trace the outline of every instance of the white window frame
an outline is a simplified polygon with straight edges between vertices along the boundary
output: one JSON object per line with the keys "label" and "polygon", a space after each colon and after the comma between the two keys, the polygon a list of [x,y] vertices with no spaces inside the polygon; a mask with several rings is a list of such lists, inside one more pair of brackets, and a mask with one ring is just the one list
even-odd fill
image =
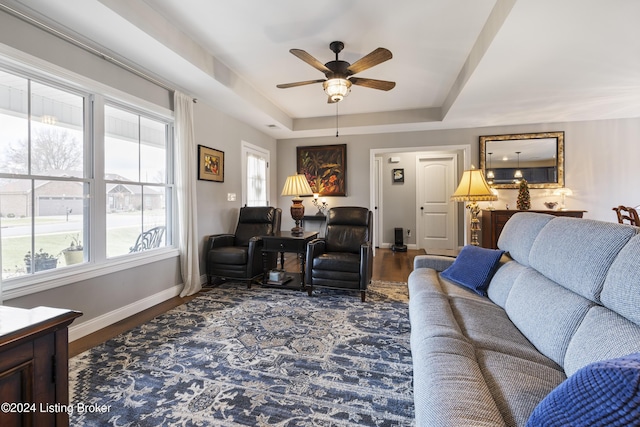
{"label": "white window frame", "polygon": [[249,154],[265,158],[266,162],[265,193],[267,207],[270,205],[270,151],[264,148],[255,145],[245,141],[241,141],[241,155],[242,159],[241,163],[242,185],[242,206],[247,206],[247,194],[249,193],[248,186],[248,179],[247,175],[248,171],[247,159]]}
{"label": "white window frame", "polygon": [[[84,263],[59,269],[54,269],[0,281],[0,302],[86,280],[178,256],[179,252],[175,244],[177,215],[175,202],[176,194],[173,159],[174,141],[174,116],[172,111],[33,57],[12,58],[3,54],[7,52],[0,48],[0,67],[8,72],[79,94],[85,94],[86,105],[84,114],[86,123],[85,137],[94,141],[85,141],[85,176],[82,180],[88,182],[90,186],[88,223],[89,261]],[[107,99],[110,103],[128,106],[135,111],[142,112],[148,117],[160,119],[169,123],[167,155],[167,175],[171,181],[171,191],[167,201],[168,214],[167,221],[167,247],[106,259],[106,198],[104,180],[104,165],[96,157],[104,146],[104,106]]]}

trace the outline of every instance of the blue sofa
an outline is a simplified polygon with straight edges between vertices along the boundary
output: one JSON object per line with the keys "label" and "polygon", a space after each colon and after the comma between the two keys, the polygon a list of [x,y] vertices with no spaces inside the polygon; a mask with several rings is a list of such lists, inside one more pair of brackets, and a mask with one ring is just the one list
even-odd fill
{"label": "blue sofa", "polygon": [[[443,277],[440,273],[455,264],[453,258],[428,255],[416,257],[408,282],[410,298],[411,344],[414,373],[414,396],[417,427],[432,426],[478,427],[483,426],[640,425],[640,413],[619,411],[634,422],[615,421],[616,415],[606,421],[586,421],[611,406],[606,395],[618,383],[635,387],[631,392],[639,402],[638,385],[629,380],[610,380],[615,384],[600,384],[595,388],[577,384],[581,372],[592,378],[599,361],[611,360],[640,351],[640,228],[620,224],[523,212],[515,214],[506,224],[499,238],[498,247],[504,251],[492,275],[484,296]],[[584,408],[564,408],[561,386]],[[588,404],[597,400],[606,402],[595,409]],[[629,374],[637,374],[637,362]],[[605,395],[591,397],[595,391]]]}

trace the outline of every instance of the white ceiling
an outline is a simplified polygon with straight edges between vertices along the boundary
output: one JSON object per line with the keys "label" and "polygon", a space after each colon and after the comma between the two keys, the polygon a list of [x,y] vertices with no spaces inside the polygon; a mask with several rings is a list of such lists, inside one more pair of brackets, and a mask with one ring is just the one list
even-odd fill
{"label": "white ceiling", "polygon": [[321,84],[285,89],[276,89],[276,84],[323,78],[322,73],[290,54],[289,48],[303,49],[323,63],[335,59],[328,44],[337,39],[346,45],[339,58],[352,63],[380,46],[391,50],[394,58],[357,75],[361,77],[395,81],[398,85],[389,92],[354,86],[350,95],[338,104],[340,135],[636,117],[640,117],[640,0],[359,0],[241,0],[237,1],[183,0],[0,0],[4,4],[19,9],[96,46],[167,84],[212,105],[278,139],[336,134],[336,104],[328,104]]}

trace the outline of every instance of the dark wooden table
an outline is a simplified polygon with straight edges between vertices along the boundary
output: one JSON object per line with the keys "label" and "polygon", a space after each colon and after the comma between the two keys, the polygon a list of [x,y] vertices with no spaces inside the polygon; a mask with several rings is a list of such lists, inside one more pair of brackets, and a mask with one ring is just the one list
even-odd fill
{"label": "dark wooden table", "polygon": [[83,313],[70,310],[42,307],[27,309],[4,306],[0,306],[0,400],[4,406],[0,414],[0,426],[6,427],[21,426],[69,426],[69,413],[65,409],[69,407],[68,381],[68,325]]}
{"label": "dark wooden table", "polygon": [[[263,259],[265,259],[262,286],[287,287],[293,287],[287,284],[291,282],[295,283],[298,282],[300,290],[305,290],[305,257],[307,244],[312,240],[318,237],[318,231],[306,231],[300,236],[295,236],[289,231],[280,231],[271,236],[263,236]],[[266,260],[266,254],[270,252],[276,252],[280,253],[280,265],[282,270],[284,270],[284,253],[296,253],[300,262],[300,281],[295,280],[298,275],[286,274],[292,278],[281,283],[270,282],[268,279],[268,268]]]}

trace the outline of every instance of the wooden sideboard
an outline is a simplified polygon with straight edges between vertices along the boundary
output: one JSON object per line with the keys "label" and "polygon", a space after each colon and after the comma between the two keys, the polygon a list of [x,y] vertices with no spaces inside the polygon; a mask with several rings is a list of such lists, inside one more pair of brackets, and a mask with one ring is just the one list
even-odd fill
{"label": "wooden sideboard", "polygon": [[0,413],[0,426],[6,427],[21,426],[69,426],[68,355],[68,325],[83,313],[68,310],[45,307],[39,307],[28,309],[0,306],[0,402],[2,406]]}
{"label": "wooden sideboard", "polygon": [[582,218],[585,211],[577,210],[567,210],[563,211],[549,210],[530,210],[526,211],[514,210],[482,210],[481,221],[481,229],[482,237],[481,246],[487,248],[496,249],[499,236],[510,217],[516,213],[521,212],[530,212],[543,213],[558,216],[565,216],[578,218]]}

